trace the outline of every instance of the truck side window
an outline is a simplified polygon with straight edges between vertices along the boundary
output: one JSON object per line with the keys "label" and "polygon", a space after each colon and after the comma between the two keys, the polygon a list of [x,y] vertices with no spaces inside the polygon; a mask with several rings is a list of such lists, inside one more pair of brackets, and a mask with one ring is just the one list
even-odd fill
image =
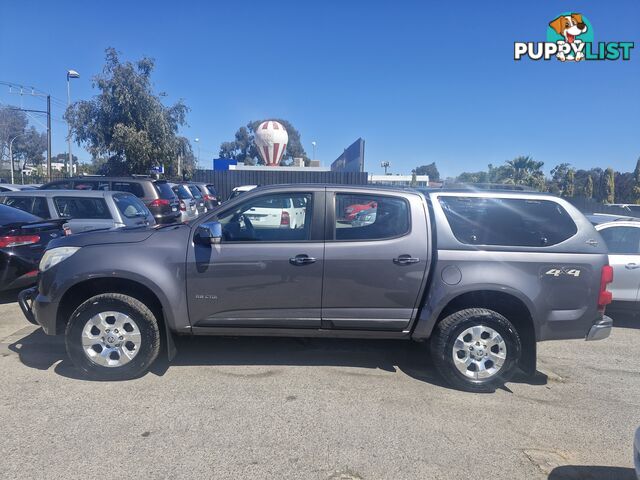
{"label": "truck side window", "polygon": [[410,225],[408,204],[404,199],[388,196],[356,194],[348,194],[338,193],[335,198],[335,219],[334,240],[378,240],[397,237],[405,234],[409,231]]}
{"label": "truck side window", "polygon": [[222,224],[223,236],[223,242],[260,242],[303,241],[310,240],[312,211],[312,195],[308,193],[286,193],[265,195],[251,199],[228,211],[221,213],[218,217],[218,221]]}
{"label": "truck side window", "polygon": [[507,198],[495,198],[452,196],[440,196],[438,199],[454,235],[461,243],[477,245],[544,247],[554,245],[564,241],[577,233],[577,227],[571,217],[560,204],[547,200]]}
{"label": "truck side window", "polygon": [[111,219],[112,217],[104,199],[100,198],[74,197],[54,197],[53,202],[60,218],[97,219]]}
{"label": "truck side window", "polygon": [[603,229],[599,232],[606,244],[611,254],[627,254],[636,255],[640,254],[640,228],[636,227],[618,226],[614,226]]}

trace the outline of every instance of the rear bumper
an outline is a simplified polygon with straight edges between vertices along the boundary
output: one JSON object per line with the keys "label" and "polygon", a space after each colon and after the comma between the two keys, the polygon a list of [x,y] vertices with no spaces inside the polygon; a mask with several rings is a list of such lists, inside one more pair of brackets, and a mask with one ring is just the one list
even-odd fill
{"label": "rear bumper", "polygon": [[181,213],[179,210],[176,212],[172,212],[164,214],[160,214],[156,213],[153,214],[155,221],[159,224],[163,224],[180,223],[181,219]]}
{"label": "rear bumper", "polygon": [[57,329],[57,304],[53,303],[49,299],[38,292],[37,287],[34,287],[21,291],[18,296],[18,302],[21,309],[27,320],[31,323],[41,326],[44,332],[48,335],[54,335],[58,334]]}
{"label": "rear bumper", "polygon": [[609,316],[604,315],[602,319],[595,323],[590,329],[586,337],[586,341],[592,341],[605,339],[609,337],[613,326],[613,321]]}

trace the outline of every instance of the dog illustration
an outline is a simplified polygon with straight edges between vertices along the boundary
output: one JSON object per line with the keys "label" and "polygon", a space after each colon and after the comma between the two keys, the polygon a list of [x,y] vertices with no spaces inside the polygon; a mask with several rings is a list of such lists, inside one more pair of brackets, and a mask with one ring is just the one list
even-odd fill
{"label": "dog illustration", "polygon": [[[587,25],[583,22],[582,15],[577,13],[573,13],[558,17],[549,23],[549,26],[565,39],[557,42],[561,49],[562,45],[569,44],[570,49],[572,44],[579,44],[584,43],[576,37],[588,31]],[[579,61],[585,59],[583,51],[578,51],[574,56],[572,48],[568,53],[561,51],[557,54],[557,58],[562,61]]]}

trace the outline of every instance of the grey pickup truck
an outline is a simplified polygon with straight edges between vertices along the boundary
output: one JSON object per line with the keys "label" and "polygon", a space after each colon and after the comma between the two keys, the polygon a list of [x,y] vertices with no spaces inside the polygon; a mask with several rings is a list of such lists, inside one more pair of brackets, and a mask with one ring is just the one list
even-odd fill
{"label": "grey pickup truck", "polygon": [[76,235],[52,241],[41,262],[37,287],[20,292],[20,304],[27,318],[50,335],[64,334],[69,357],[86,375],[103,379],[126,379],[142,375],[156,359],[164,342],[170,359],[175,354],[174,335],[250,335],[334,337],[428,341],[433,362],[450,385],[473,392],[492,391],[507,381],[516,368],[535,373],[537,341],[573,339],[599,340],[608,337],[613,324],[603,311],[612,298],[606,287],[613,280],[604,242],[589,221],[568,202],[548,194],[460,190],[415,191],[381,187],[310,185],[277,185],[257,188],[231,200],[188,225],[172,225]]}

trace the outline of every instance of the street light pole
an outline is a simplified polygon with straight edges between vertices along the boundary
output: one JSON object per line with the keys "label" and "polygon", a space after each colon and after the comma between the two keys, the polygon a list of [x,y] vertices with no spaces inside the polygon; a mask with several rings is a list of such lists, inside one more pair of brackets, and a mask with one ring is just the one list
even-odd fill
{"label": "street light pole", "polygon": [[199,144],[200,139],[199,138],[195,138],[194,141],[197,143],[198,147],[198,151],[197,162],[196,169],[199,169],[200,157],[200,142]]}
{"label": "street light pole", "polygon": [[316,147],[317,143],[314,141],[312,141],[313,153],[313,160],[316,160]]}
{"label": "street light pole", "polygon": [[[71,145],[71,126],[69,122],[67,122],[68,126],[68,158],[69,176],[72,177],[73,175],[73,163]],[[70,78],[79,78],[80,76],[78,72],[74,70],[67,70],[67,95],[68,99],[67,110],[68,111],[70,104]]]}
{"label": "street light pole", "polygon": [[25,134],[19,134],[12,138],[9,143],[9,155],[11,174],[11,184],[14,184],[14,164],[12,146],[14,141],[18,138],[27,135]]}

